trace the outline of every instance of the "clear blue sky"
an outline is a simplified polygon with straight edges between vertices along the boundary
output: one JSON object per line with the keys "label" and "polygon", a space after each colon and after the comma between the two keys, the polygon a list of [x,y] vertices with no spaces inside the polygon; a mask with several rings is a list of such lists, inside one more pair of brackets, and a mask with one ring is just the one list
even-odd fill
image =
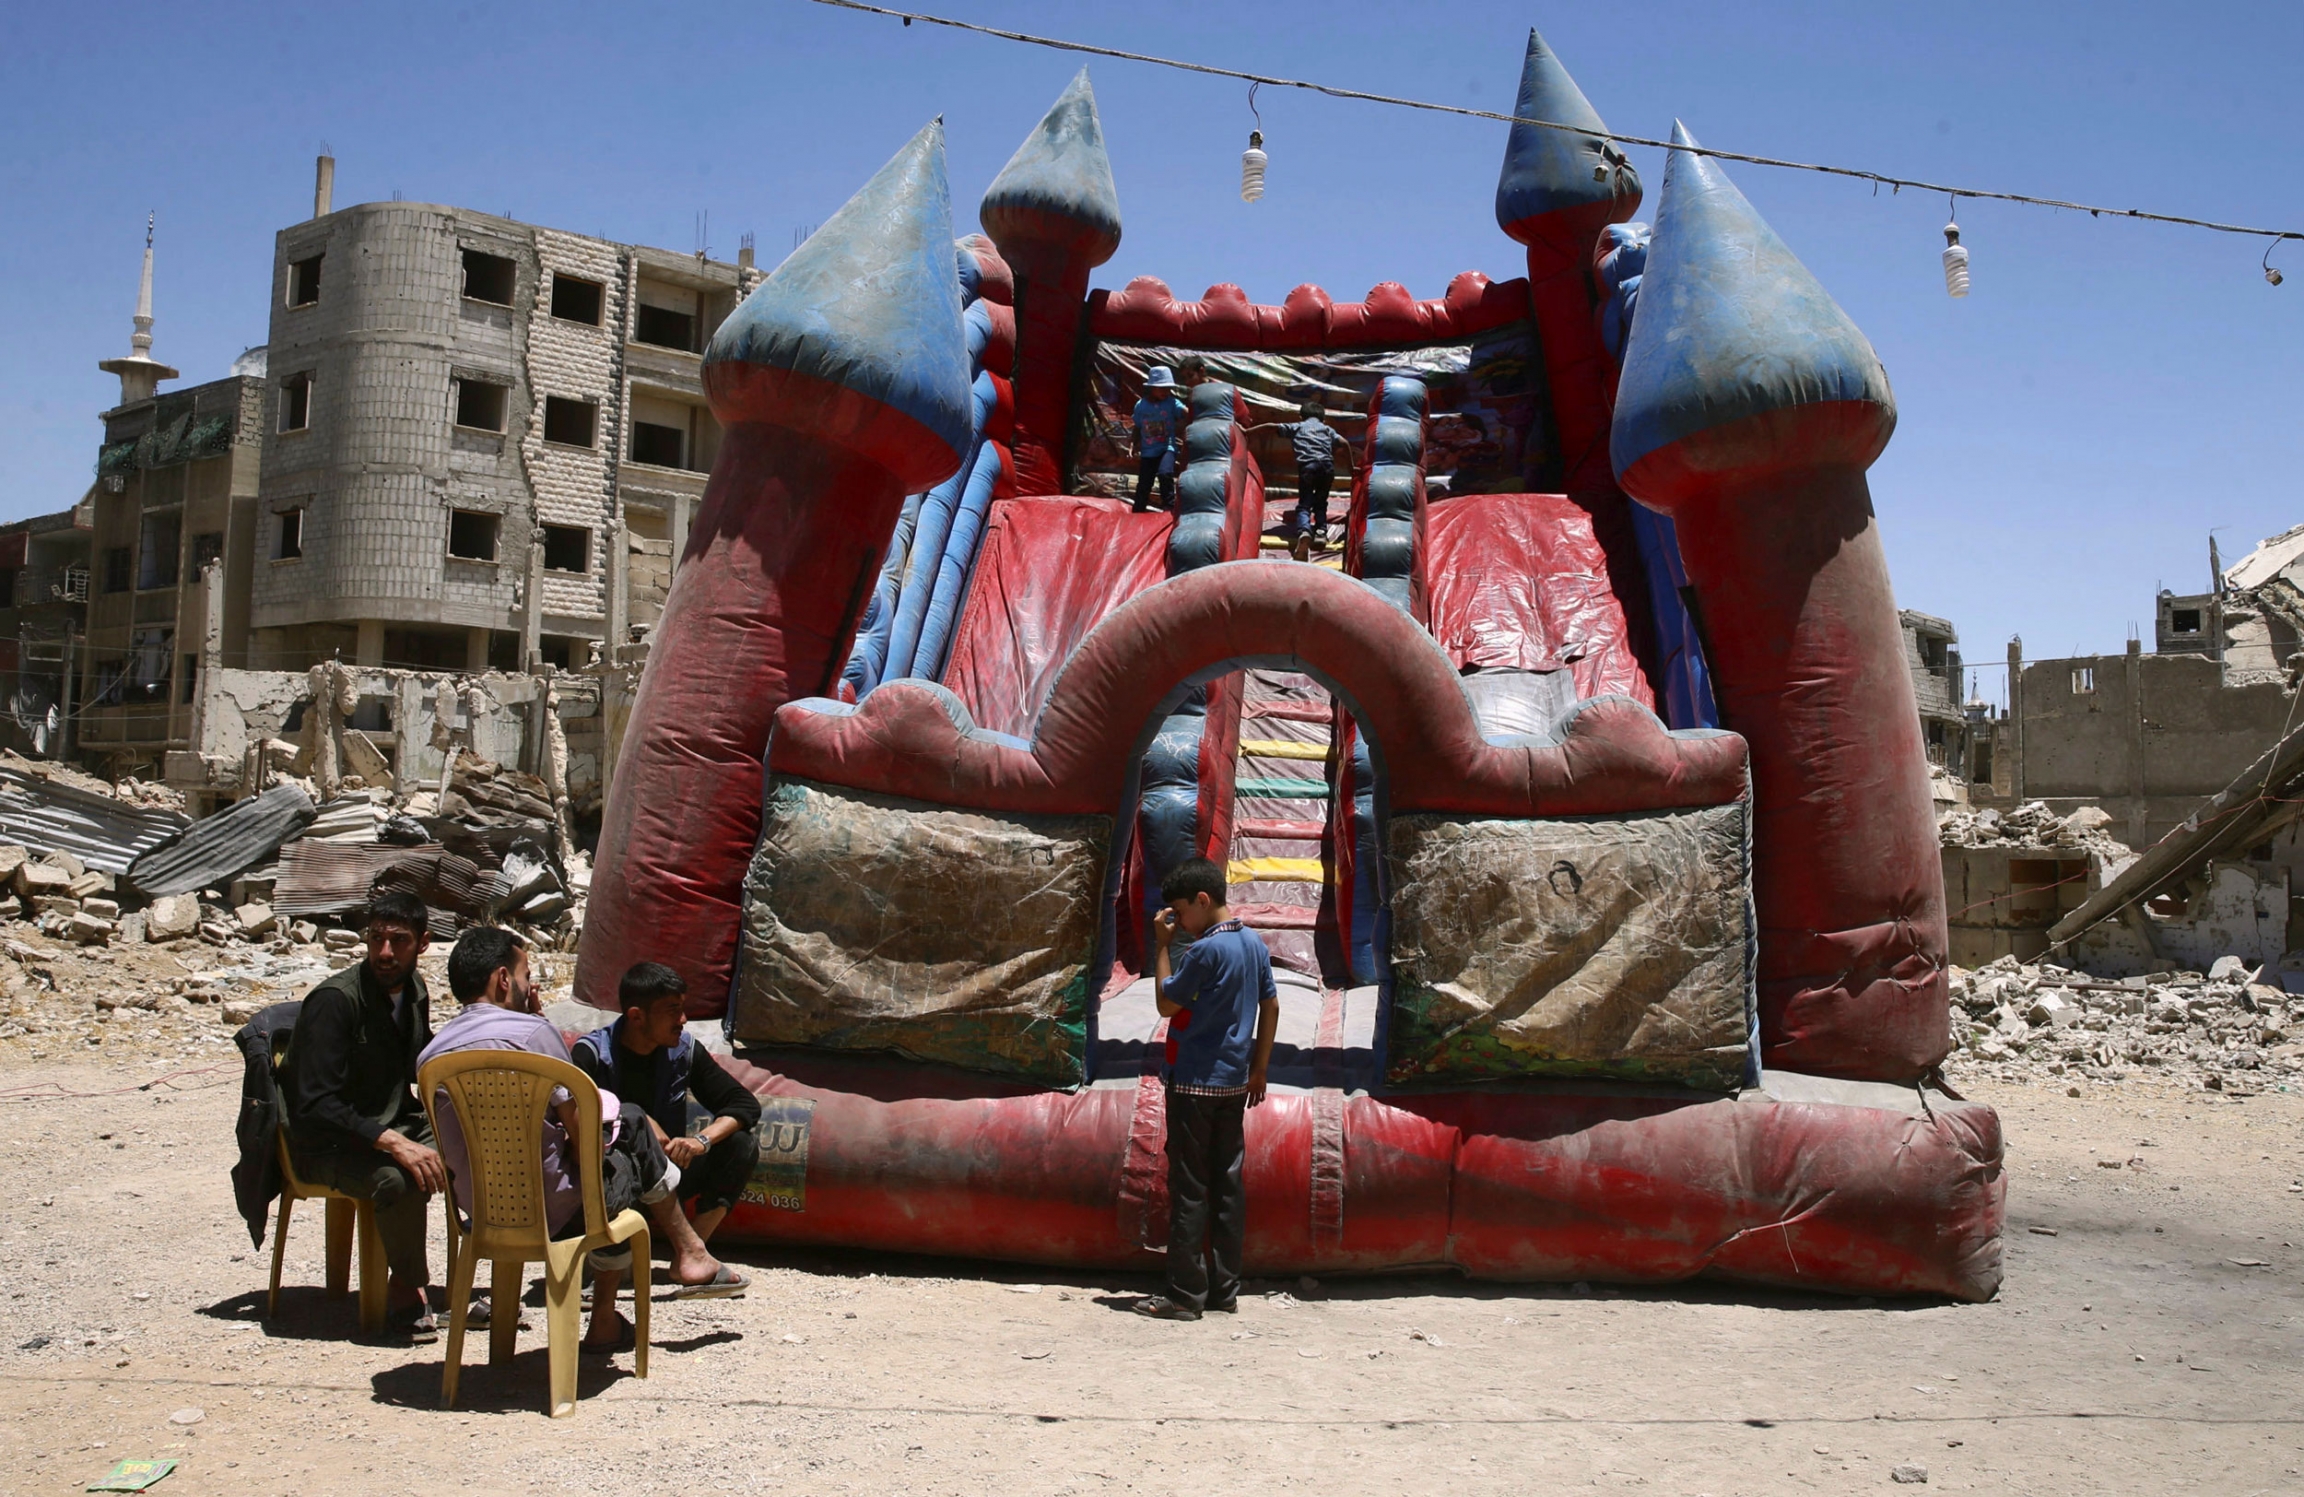
{"label": "clear blue sky", "polygon": [[[685,251],[706,208],[714,253],[728,259],[747,228],[771,264],[934,113],[946,116],[957,221],[966,229],[983,188],[1081,61],[1035,48],[777,0],[738,5],[62,6],[19,9],[0,71],[8,227],[0,236],[0,403],[12,441],[0,477],[0,519],[63,507],[84,491],[113,382],[94,361],[125,353],[145,210],[160,213],[157,354],[198,382],[264,337],[272,235],[309,212],[312,156],[334,147],[338,205],[402,194]],[[2266,286],[2257,241],[1980,203],[1961,205],[1976,292],[1951,303],[1937,267],[1945,201],[1749,166],[1735,179],[1877,344],[1899,395],[1902,425],[1872,477],[1900,603],[1953,618],[1972,662],[1999,662],[2011,632],[2036,656],[2120,648],[2133,622],[2149,636],[2154,589],[2203,587],[2207,531],[2219,526],[2227,558],[2301,520],[2304,245],[2274,253],[2290,283]],[[1509,108],[1527,26],[1539,25],[1614,128],[1661,136],[1677,114],[1708,144],[2042,194],[2291,227],[2304,226],[2298,95],[2304,76],[2304,6],[2096,3],[1510,5],[945,1],[946,13],[1126,47],[1480,107]],[[1265,89],[1271,191],[1252,208],[1234,194],[1249,118],[1242,84],[1100,61],[1092,66],[1127,230],[1099,285],[1155,273],[1188,295],[1226,279],[1271,302],[1307,279],[1349,297],[1386,278],[1431,296],[1459,269],[1520,273],[1490,207],[1505,127]],[[1634,152],[1655,201],[1659,153]]]}

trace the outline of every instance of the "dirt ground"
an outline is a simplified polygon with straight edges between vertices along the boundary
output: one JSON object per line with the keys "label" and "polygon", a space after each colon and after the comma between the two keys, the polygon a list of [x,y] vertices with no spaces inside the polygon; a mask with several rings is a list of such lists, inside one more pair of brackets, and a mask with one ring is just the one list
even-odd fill
{"label": "dirt ground", "polygon": [[[1710,1494],[1879,1490],[1916,1465],[1935,1489],[2033,1493],[2304,1492],[2298,1381],[2304,1095],[2274,1089],[2236,1100],[2146,1079],[2069,1098],[2060,1086],[1981,1084],[2006,1121],[2012,1167],[2006,1289],[1991,1305],[1851,1301],[1715,1284],[1618,1291],[1605,1286],[1493,1286],[1437,1277],[1261,1286],[1239,1316],[1173,1326],[1122,1313],[1148,1281],[961,1262],[731,1251],[756,1277],[745,1300],[658,1305],[652,1377],[588,1368],[576,1418],[548,1421],[540,1312],[509,1369],[490,1369],[476,1337],[459,1409],[437,1407],[441,1351],[361,1343],[351,1302],[323,1294],[319,1212],[292,1230],[282,1316],[259,1322],[268,1251],[252,1249],[227,1189],[238,1078],[227,1049],[186,1058],[174,1037],[124,1047],[125,1031],[94,1053],[0,1059],[0,1114],[15,1145],[0,1156],[0,1246],[9,1324],[0,1348],[0,1491],[76,1493],[123,1457],[176,1457],[162,1494],[627,1492],[1214,1493],[1276,1489],[1477,1493],[1599,1488]],[[175,1067],[222,1065],[138,1090]]]}

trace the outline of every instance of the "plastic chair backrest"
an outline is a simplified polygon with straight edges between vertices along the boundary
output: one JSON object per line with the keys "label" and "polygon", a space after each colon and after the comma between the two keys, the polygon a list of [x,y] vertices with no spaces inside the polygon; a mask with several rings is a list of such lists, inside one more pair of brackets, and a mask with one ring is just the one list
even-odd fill
{"label": "plastic chair backrest", "polygon": [[473,1234],[502,1243],[527,1243],[540,1247],[552,1236],[546,1210],[542,1153],[545,1122],[555,1087],[565,1087],[575,1099],[578,1124],[573,1139],[586,1236],[605,1232],[606,1218],[601,1182],[600,1102],[596,1085],[572,1064],[523,1051],[474,1049],[441,1056],[421,1067],[417,1085],[429,1113],[444,1092],[457,1117],[465,1147]]}

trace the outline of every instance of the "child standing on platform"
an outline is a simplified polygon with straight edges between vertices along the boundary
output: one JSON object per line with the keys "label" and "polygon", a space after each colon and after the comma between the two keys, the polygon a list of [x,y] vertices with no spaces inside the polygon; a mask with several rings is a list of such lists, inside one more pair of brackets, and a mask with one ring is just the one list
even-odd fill
{"label": "child standing on platform", "polygon": [[1143,394],[1132,410],[1132,428],[1140,466],[1133,510],[1140,514],[1148,509],[1155,480],[1159,487],[1162,508],[1174,508],[1178,451],[1188,414],[1187,406],[1175,395],[1176,383],[1169,367],[1157,364],[1148,371]]}

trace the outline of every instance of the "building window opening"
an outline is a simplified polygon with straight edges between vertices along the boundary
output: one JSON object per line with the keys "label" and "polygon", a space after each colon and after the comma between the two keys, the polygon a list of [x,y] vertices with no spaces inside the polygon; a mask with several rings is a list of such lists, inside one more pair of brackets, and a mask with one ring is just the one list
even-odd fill
{"label": "building window opening", "polygon": [[639,343],[691,352],[696,351],[695,336],[697,320],[694,314],[643,304],[637,310],[634,338]]}
{"label": "building window opening", "polygon": [[542,662],[563,670],[572,669],[583,642],[567,636],[541,635],[539,639],[539,651]]}
{"label": "building window opening", "polygon": [[292,263],[290,267],[288,306],[303,307],[316,304],[319,298],[323,255],[315,255]]}
{"label": "building window opening", "polygon": [[2075,667],[2071,673],[2071,690],[2074,695],[2095,693],[2096,688],[2094,667]]}
{"label": "building window opening", "polygon": [[[397,668],[442,671],[461,671],[466,663],[468,644],[463,630],[407,629],[386,629],[384,637],[385,665]],[[357,709],[353,725],[365,731],[387,731],[386,726],[368,728],[359,722]]]}
{"label": "building window opening", "polygon": [[509,389],[506,385],[475,379],[458,378],[456,383],[455,425],[461,428],[494,433],[505,431]]}
{"label": "building window opening", "polygon": [[347,726],[359,731],[375,733],[392,731],[391,698],[364,695],[358,701]]}
{"label": "building window opening", "polygon": [[2185,634],[2198,634],[2201,629],[2201,611],[2197,609],[2176,609],[2171,611],[2170,628],[2172,633]]}
{"label": "building window opening", "polygon": [[1978,745],[1973,752],[1973,768],[1970,778],[1974,783],[1989,784],[1993,777],[1993,758],[1989,745]]}
{"label": "building window opening", "polygon": [[516,283],[516,265],[512,259],[466,248],[462,253],[464,280],[463,295],[466,299],[509,307],[513,302]]}
{"label": "building window opening", "polygon": [[588,448],[594,446],[597,406],[592,403],[553,395],[545,400],[544,437],[548,443]]}
{"label": "building window opening", "polygon": [[479,561],[496,561],[500,517],[489,513],[458,510],[451,513],[448,545],[450,556],[460,559]]}
{"label": "building window opening", "polygon": [[550,311],[553,318],[594,326],[601,325],[604,305],[604,288],[601,283],[553,273]]}
{"label": "building window opening", "polygon": [[187,654],[182,657],[181,669],[179,679],[181,684],[180,688],[179,701],[187,704],[196,700],[198,676],[198,655]]}
{"label": "building window opening", "polygon": [[304,510],[301,506],[280,511],[278,515],[278,529],[274,553],[274,559],[285,560],[300,558],[302,554],[301,534]]}
{"label": "building window opening", "polygon": [[634,421],[630,460],[634,463],[681,469],[685,464],[686,433],[680,428],[648,422]]}
{"label": "building window opening", "polygon": [[139,547],[138,589],[145,590],[174,587],[178,583],[180,560],[180,515],[174,512],[145,515],[142,520]]}
{"label": "building window opening", "polygon": [[196,576],[203,573],[208,563],[220,559],[222,555],[224,536],[222,532],[196,532],[192,542],[192,571]]}
{"label": "building window opening", "polygon": [[103,559],[103,591],[108,594],[129,591],[133,580],[132,563],[132,548],[124,546],[106,548]]}
{"label": "building window opening", "polygon": [[135,699],[167,701],[173,653],[173,629],[146,629],[137,632],[131,666],[129,698]]}
{"label": "building window opening", "polygon": [[280,389],[279,430],[284,433],[307,430],[309,426],[312,379],[310,373],[300,373],[283,378]]}
{"label": "building window opening", "polygon": [[589,572],[589,545],[591,533],[587,528],[546,524],[543,528],[544,564],[547,571],[582,574]]}
{"label": "building window opening", "polygon": [[2013,859],[2007,864],[2010,884],[2009,914],[2020,924],[2050,924],[2064,911],[2082,904],[2087,893],[2087,862],[2040,859]]}
{"label": "building window opening", "polygon": [[97,707],[122,705],[128,671],[127,662],[119,660],[98,661],[95,673],[95,688],[88,705]]}

